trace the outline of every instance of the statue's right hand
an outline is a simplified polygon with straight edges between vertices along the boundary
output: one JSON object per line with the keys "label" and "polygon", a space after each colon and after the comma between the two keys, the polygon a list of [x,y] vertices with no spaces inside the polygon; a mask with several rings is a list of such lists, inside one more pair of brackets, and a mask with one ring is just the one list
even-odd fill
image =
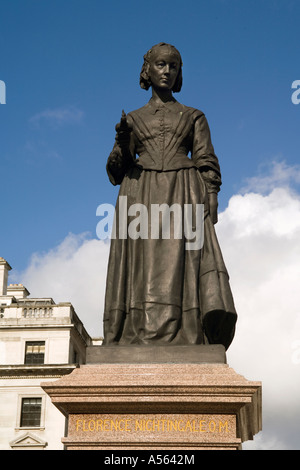
{"label": "statue's right hand", "polygon": [[110,167],[117,168],[121,168],[123,165],[123,160],[122,156],[116,153],[112,153],[109,157],[109,158],[108,162]]}
{"label": "statue's right hand", "polygon": [[128,147],[130,142],[130,137],[132,129],[131,128],[128,124],[125,112],[123,109],[120,122],[117,124],[115,128],[117,133],[116,139],[118,143],[121,147]]}

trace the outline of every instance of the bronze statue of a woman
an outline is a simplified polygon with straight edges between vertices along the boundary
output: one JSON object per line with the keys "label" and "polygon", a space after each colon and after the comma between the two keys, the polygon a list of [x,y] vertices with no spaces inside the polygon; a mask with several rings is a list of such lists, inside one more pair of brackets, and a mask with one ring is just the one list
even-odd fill
{"label": "bronze statue of a woman", "polygon": [[121,197],[126,196],[127,207],[138,203],[150,209],[154,205],[160,204],[200,205],[204,208],[204,242],[201,248],[186,250],[186,237],[117,237],[112,239],[108,266],[104,318],[104,345],[157,344],[189,345],[196,344],[223,344],[227,350],[233,338],[237,316],[232,296],[227,272],[215,233],[214,225],[217,221],[217,196],[221,183],[220,167],[211,142],[210,132],[205,115],[197,109],[185,106],[174,99],[173,92],[179,92],[182,85],[182,59],[176,48],[168,44],[161,43],[152,47],[144,57],[144,62],[140,76],[140,86],[144,89],[152,88],[152,97],[145,106],[122,116],[121,121],[116,127],[116,141],[107,163],[107,171],[111,183],[120,187],[115,213],[121,210]]}

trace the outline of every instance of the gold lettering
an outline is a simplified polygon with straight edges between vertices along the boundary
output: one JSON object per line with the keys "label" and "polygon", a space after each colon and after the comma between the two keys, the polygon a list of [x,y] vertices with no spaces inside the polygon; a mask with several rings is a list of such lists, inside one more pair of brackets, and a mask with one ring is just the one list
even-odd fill
{"label": "gold lettering", "polygon": [[165,423],[167,423],[167,420],[164,419],[160,421],[162,421],[162,431],[166,430],[165,429]]}
{"label": "gold lettering", "polygon": [[152,427],[150,430],[148,427],[149,422],[151,426],[151,420],[147,420],[146,425],[146,430],[148,431],[152,431]]}
{"label": "gold lettering", "polygon": [[205,430],[206,425],[206,421],[204,420],[200,420],[199,424],[200,432],[206,432],[206,428]]}
{"label": "gold lettering", "polygon": [[[122,418],[119,422],[119,430],[121,431],[125,431],[125,420],[123,419]],[[121,429],[121,422],[123,426]]]}
{"label": "gold lettering", "polygon": [[177,420],[175,421],[176,425],[175,430],[178,431],[176,430],[183,432],[184,432],[185,429],[182,427],[181,426],[182,422],[183,424],[183,420],[179,420],[178,422]]}
{"label": "gold lettering", "polygon": [[170,423],[170,431],[177,431],[178,429],[178,422],[176,419],[175,422],[171,420]]}
{"label": "gold lettering", "polygon": [[219,432],[222,432],[224,429],[225,427],[225,432],[228,433],[228,421],[225,421],[224,424],[221,420],[219,423]]}
{"label": "gold lettering", "polygon": [[118,431],[119,429],[119,424],[118,420],[111,420],[111,432],[113,429],[113,427],[115,431]]}
{"label": "gold lettering", "polygon": [[[155,433],[162,432],[185,432],[218,433],[229,433],[229,424],[228,420],[214,419],[215,417],[211,416],[212,419],[191,419],[195,416],[182,416],[182,419],[172,419],[172,417],[167,415],[166,418],[160,417],[156,415],[149,416],[150,419],[136,418],[134,419],[125,417],[121,419],[110,419],[108,414],[106,420],[104,415],[102,419],[98,419],[96,414],[94,419],[75,419],[75,428],[76,432],[109,432],[151,432]],[[205,414],[202,418],[206,418]]]}
{"label": "gold lettering", "polygon": [[191,424],[189,420],[188,420],[186,424],[185,431],[189,430],[191,433],[192,429]]}
{"label": "gold lettering", "polygon": [[216,429],[216,425],[215,421],[211,420],[208,425],[209,429],[209,431],[213,433],[213,431],[214,433]]}
{"label": "gold lettering", "polygon": [[[80,419],[76,421],[76,431],[80,430],[79,429],[80,426],[81,428],[82,421],[81,419]],[[81,424],[79,424],[80,422]]]}
{"label": "gold lettering", "polygon": [[109,431],[110,429],[110,421],[106,419],[103,421],[103,431]]}
{"label": "gold lettering", "polygon": [[98,419],[97,422],[97,431],[99,431],[99,427],[102,432],[103,430],[102,425],[103,427],[103,423],[102,419]]}
{"label": "gold lettering", "polygon": [[154,418],[153,423],[153,431],[159,431],[160,429],[160,424],[159,420],[155,420]]}
{"label": "gold lettering", "polygon": [[136,418],[135,423],[135,431],[142,431],[143,429],[143,425],[142,420],[137,420]]}
{"label": "gold lettering", "polygon": [[88,424],[88,428],[90,432],[94,432],[96,427],[96,422],[93,420],[89,420]]}
{"label": "gold lettering", "polygon": [[86,432],[89,430],[87,428],[86,430],[85,422],[86,424],[86,420],[83,420],[83,431]]}

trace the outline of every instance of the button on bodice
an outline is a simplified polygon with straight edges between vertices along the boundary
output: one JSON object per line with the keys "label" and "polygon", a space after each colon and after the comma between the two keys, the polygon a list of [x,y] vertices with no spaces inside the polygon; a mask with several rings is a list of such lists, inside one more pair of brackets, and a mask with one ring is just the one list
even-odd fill
{"label": "button on bodice", "polygon": [[135,149],[138,158],[137,163],[141,165],[144,169],[168,170],[195,166],[193,161],[187,155],[192,150],[193,138],[193,126],[196,115],[201,113],[193,108],[189,108],[175,102],[171,108],[164,106],[154,106],[151,102],[142,108],[129,114],[132,120]]}

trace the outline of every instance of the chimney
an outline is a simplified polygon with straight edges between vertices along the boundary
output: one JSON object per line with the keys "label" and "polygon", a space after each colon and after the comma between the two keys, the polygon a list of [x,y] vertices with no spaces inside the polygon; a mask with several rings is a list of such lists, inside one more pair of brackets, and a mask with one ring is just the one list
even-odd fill
{"label": "chimney", "polygon": [[16,298],[17,299],[23,299],[27,297],[30,294],[28,290],[21,284],[10,284],[7,288],[7,294]]}
{"label": "chimney", "polygon": [[6,296],[7,294],[7,290],[8,272],[12,269],[10,266],[4,258],[0,257],[0,296]]}

